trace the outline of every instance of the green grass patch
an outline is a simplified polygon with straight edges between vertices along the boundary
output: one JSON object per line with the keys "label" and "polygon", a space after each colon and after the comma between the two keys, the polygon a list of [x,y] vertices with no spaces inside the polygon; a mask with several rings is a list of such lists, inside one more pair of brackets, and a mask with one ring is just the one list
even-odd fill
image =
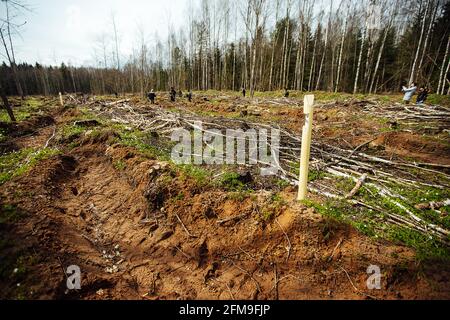
{"label": "green grass patch", "polygon": [[391,226],[388,231],[388,239],[402,243],[415,249],[417,253],[417,257],[419,260],[434,259],[442,260],[446,261],[450,261],[450,249],[446,247],[440,243],[435,239],[429,236],[424,235],[414,230],[409,229],[404,227]]}
{"label": "green grass patch", "polygon": [[219,180],[219,186],[223,188],[228,191],[241,191],[245,189],[246,189],[246,187],[244,183],[240,180],[240,176],[238,173],[234,172],[225,172],[221,177]]}
{"label": "green grass patch", "polygon": [[[29,118],[34,114],[38,113],[43,107],[43,101],[35,97],[29,97],[22,101],[21,100],[21,105],[17,107],[12,107],[13,112],[17,122],[25,120]],[[4,108],[0,108],[0,122],[10,122],[10,118],[7,112]]]}
{"label": "green grass patch", "polygon": [[281,189],[283,189],[291,185],[290,184],[288,181],[281,179],[277,179],[276,181],[276,185]]}
{"label": "green grass patch", "polygon": [[237,191],[232,191],[227,194],[227,199],[235,201],[241,202],[248,198],[252,195],[253,191],[253,190],[248,189],[245,189]]}
{"label": "green grass patch", "polygon": [[308,178],[309,182],[311,182],[317,180],[323,179],[326,175],[327,174],[323,171],[312,169],[310,169],[308,174]]}
{"label": "green grass patch", "polygon": [[[434,259],[445,260],[450,260],[450,249],[430,235],[424,235],[414,230],[408,228],[385,223],[385,217],[382,213],[368,209],[359,207],[354,207],[348,203],[336,200],[329,200],[323,203],[319,203],[314,201],[306,200],[304,202],[307,206],[315,208],[320,214],[351,225],[360,232],[370,237],[378,239],[382,238],[408,246],[416,250],[418,260]],[[404,214],[399,208],[380,196],[379,198],[372,200],[369,204],[375,205],[387,211],[399,214]],[[364,191],[365,186],[359,191],[363,193],[363,196],[367,196],[368,190]]]}
{"label": "green grass patch", "polygon": [[170,161],[170,154],[166,151],[151,144],[151,138],[150,133],[143,132],[135,129],[131,129],[120,125],[115,125],[111,127],[114,131],[118,133],[119,137],[118,142],[124,145],[136,148],[138,150],[146,156],[153,159],[157,159],[163,161]]}
{"label": "green grass patch", "polygon": [[176,169],[181,172],[181,178],[184,179],[189,179],[189,178],[194,180],[198,186],[203,187],[205,187],[211,183],[212,179],[212,173],[209,171],[199,166],[193,165],[176,165]]}
{"label": "green grass patch", "polygon": [[114,168],[119,171],[123,171],[125,170],[127,166],[125,162],[121,160],[118,160],[113,163]]}
{"label": "green grass patch", "polygon": [[[31,113],[28,111],[21,108],[14,108],[13,111],[15,117],[17,122],[19,122],[27,119],[31,117]],[[2,109],[0,109],[0,122],[7,122],[5,123],[11,122],[10,118],[6,110]]]}
{"label": "green grass patch", "polygon": [[450,106],[450,96],[448,95],[442,95],[434,94],[430,94],[428,97],[427,101],[424,103],[434,105]]}
{"label": "green grass patch", "polygon": [[63,139],[68,141],[72,141],[80,137],[82,133],[83,133],[88,129],[85,127],[79,126],[71,124],[72,125],[65,125],[62,129],[61,135]]}

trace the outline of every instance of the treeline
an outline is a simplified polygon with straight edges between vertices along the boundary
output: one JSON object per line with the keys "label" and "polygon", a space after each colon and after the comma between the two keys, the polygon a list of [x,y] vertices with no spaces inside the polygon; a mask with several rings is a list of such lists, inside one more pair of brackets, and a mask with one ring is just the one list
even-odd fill
{"label": "treeline", "polygon": [[317,90],[373,93],[380,92],[399,91],[402,85],[415,81],[422,85],[428,85],[432,91],[442,94],[450,94],[450,3],[446,0],[357,0],[325,1],[326,7],[322,7],[320,0],[213,0],[202,0],[195,6],[189,6],[184,26],[177,31],[170,28],[168,39],[148,38],[144,30],[136,30],[137,40],[132,55],[126,58],[122,56],[117,34],[120,24],[113,20],[111,36],[104,35],[94,47],[96,59],[95,67],[74,67],[63,65],[56,67],[23,64],[14,69],[4,63],[0,68],[1,83],[9,95],[18,93],[14,78],[16,73],[25,94],[54,94],[58,92],[113,93],[131,92],[143,94],[151,89],[161,91],[173,86],[177,88],[197,90],[239,90],[244,86],[249,92],[282,89],[309,91]]}

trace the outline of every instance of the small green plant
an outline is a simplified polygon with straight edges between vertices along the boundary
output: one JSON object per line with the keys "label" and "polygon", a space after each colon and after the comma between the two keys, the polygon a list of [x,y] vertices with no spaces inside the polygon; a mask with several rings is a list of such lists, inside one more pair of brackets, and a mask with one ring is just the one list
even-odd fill
{"label": "small green plant", "polygon": [[115,169],[119,171],[123,171],[125,170],[127,166],[125,162],[121,160],[119,160],[115,162],[114,161],[113,165]]}
{"label": "small green plant", "polygon": [[64,140],[68,141],[72,141],[80,137],[82,133],[86,132],[86,128],[71,124],[73,125],[67,125],[62,128],[62,130],[61,135]]}
{"label": "small green plant", "polygon": [[149,134],[145,132],[124,127],[119,125],[116,125],[111,127],[114,131],[118,133],[119,137],[118,142],[124,145],[136,148],[138,150],[146,156],[150,158],[165,161],[170,161],[170,154],[164,150],[155,146],[150,143]]}
{"label": "small green plant", "polygon": [[229,192],[227,195],[227,197],[228,199],[236,201],[241,202],[248,198],[252,193],[252,190],[246,189],[248,190],[242,190]]}
{"label": "small green plant", "polygon": [[19,176],[26,172],[31,168],[41,161],[60,153],[59,149],[53,149],[47,148],[38,150],[31,148],[26,148],[19,151],[0,156],[0,185],[8,181],[14,177]]}
{"label": "small green plant", "polygon": [[276,185],[281,189],[283,189],[291,185],[290,184],[288,181],[282,179],[278,179],[276,182]]}
{"label": "small green plant", "polygon": [[279,204],[277,205],[284,206],[286,203],[286,201],[282,198],[280,194],[276,193],[271,196],[271,202],[274,203]]}
{"label": "small green plant", "polygon": [[272,219],[274,216],[275,212],[269,208],[265,208],[261,210],[261,217],[265,222],[272,220]]}
{"label": "small green plant", "polygon": [[310,171],[309,169],[308,179],[310,182],[321,179],[325,177],[325,172],[319,170],[311,169]]}
{"label": "small green plant", "polygon": [[245,188],[245,184],[240,180],[240,176],[238,173],[232,172],[226,172],[221,177],[219,182],[220,186],[229,191],[237,191],[244,190]]}
{"label": "small green plant", "polygon": [[203,187],[204,187],[211,183],[211,173],[207,170],[195,165],[180,165],[175,167],[180,170],[181,174],[181,179],[185,179],[189,178],[194,180],[198,186]]}

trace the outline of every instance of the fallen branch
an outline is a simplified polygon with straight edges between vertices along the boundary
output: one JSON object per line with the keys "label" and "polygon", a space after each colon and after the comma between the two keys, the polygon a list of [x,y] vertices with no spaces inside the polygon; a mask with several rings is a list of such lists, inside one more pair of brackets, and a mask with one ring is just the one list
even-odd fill
{"label": "fallen branch", "polygon": [[360,189],[367,178],[367,174],[363,174],[358,180],[355,186],[345,197],[347,199],[349,199],[353,197],[359,190]]}
{"label": "fallen branch", "polygon": [[286,262],[288,261],[291,253],[291,249],[292,247],[291,242],[288,235],[287,234],[284,230],[280,223],[279,223],[277,219],[275,219],[275,221],[278,225],[284,234],[287,240],[288,244],[288,246],[286,248],[287,251],[287,255]]}
{"label": "fallen branch", "polygon": [[196,236],[191,234],[185,225],[182,221],[178,214],[176,212],[175,214],[178,220],[189,237],[196,238],[198,237]]}

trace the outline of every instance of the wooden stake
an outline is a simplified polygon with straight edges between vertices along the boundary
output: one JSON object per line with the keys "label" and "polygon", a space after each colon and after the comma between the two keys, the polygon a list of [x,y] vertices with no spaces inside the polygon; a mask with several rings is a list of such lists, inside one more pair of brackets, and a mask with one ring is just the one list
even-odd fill
{"label": "wooden stake", "polygon": [[63,93],[59,92],[59,97],[61,106],[64,106],[64,102],[63,99],[62,94]]}
{"label": "wooden stake", "polygon": [[306,95],[304,98],[304,105],[305,123],[303,127],[302,140],[301,152],[300,171],[299,184],[298,201],[305,200],[307,192],[308,172],[309,163],[310,155],[310,150],[312,131],[313,111],[314,99],[314,95]]}

